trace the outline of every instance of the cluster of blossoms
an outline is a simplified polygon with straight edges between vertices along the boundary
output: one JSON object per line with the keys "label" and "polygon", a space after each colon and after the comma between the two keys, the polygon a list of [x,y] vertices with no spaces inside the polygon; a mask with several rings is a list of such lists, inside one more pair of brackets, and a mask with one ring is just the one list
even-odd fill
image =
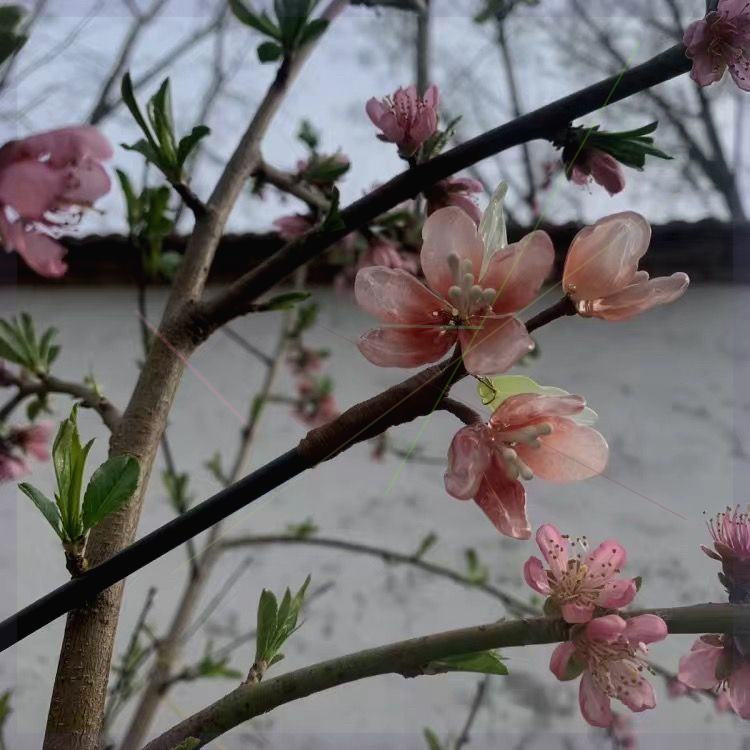
{"label": "cluster of blossoms", "polygon": [[63,260],[66,251],[54,238],[79,220],[82,211],[110,190],[110,179],[101,162],[110,158],[113,152],[109,142],[93,127],[80,126],[50,131],[6,143],[0,150],[0,238],[7,252],[15,250],[34,271],[43,276],[56,277],[63,275],[68,267]]}
{"label": "cluster of blossoms", "polygon": [[41,422],[24,427],[12,427],[4,430],[0,427],[0,482],[14,480],[25,475],[30,471],[29,458],[33,458],[39,461],[48,461],[50,457],[48,446],[53,427],[50,422]]}

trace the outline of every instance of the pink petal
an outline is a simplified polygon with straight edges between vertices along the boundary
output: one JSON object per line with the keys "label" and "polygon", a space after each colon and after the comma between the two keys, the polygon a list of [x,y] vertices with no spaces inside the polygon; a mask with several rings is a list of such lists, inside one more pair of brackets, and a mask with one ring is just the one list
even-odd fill
{"label": "pink petal", "polygon": [[664,640],[668,633],[667,626],[663,619],[655,615],[649,614],[634,617],[627,620],[624,636],[631,644],[647,644]]}
{"label": "pink petal", "polygon": [[574,395],[556,396],[546,396],[534,393],[524,393],[509,397],[503,401],[493,414],[490,420],[490,426],[506,429],[524,425],[542,418],[558,416],[563,417],[576,415],[584,409],[585,401],[582,397]]}
{"label": "pink petal", "polygon": [[465,212],[453,205],[436,211],[427,218],[422,229],[423,244],[420,257],[423,272],[430,287],[442,296],[447,298],[449,289],[454,283],[453,276],[448,264],[448,256],[454,253],[462,260],[467,259],[471,261],[475,278],[479,275],[483,259],[484,249],[482,241],[478,234],[476,225]]}
{"label": "pink petal", "polygon": [[730,703],[734,711],[743,719],[750,719],[750,664],[746,663],[732,672],[728,681]]}
{"label": "pink petal", "polygon": [[511,315],[500,317],[473,317],[470,322],[471,329],[459,329],[459,339],[461,344],[464,364],[469,373],[479,376],[501,374],[534,348],[534,342],[529,336],[524,325]]}
{"label": "pink petal", "polygon": [[357,273],[354,287],[355,297],[360,307],[383,323],[406,324],[412,323],[435,327],[434,332],[439,330],[439,320],[431,313],[442,310],[446,304],[412,275],[401,269],[393,269],[382,266],[368,266]]}
{"label": "pink petal", "polygon": [[589,576],[598,579],[607,579],[615,575],[623,569],[626,563],[627,557],[625,549],[615,539],[608,539],[603,542],[586,557],[585,563],[589,570]]}
{"label": "pink petal", "polygon": [[575,678],[570,675],[569,664],[576,651],[573,641],[564,641],[556,646],[552,654],[550,661],[550,671],[561,681],[566,681]]}
{"label": "pink petal", "polygon": [[423,99],[423,101],[430,107],[436,110],[439,105],[439,92],[438,88],[435,84],[431,84],[426,90]]}
{"label": "pink petal", "polygon": [[405,137],[406,133],[404,127],[400,124],[398,119],[394,113],[390,111],[386,111],[380,119],[379,127],[382,131],[382,139],[392,143],[401,143]]}
{"label": "pink petal", "polygon": [[24,235],[23,246],[17,246],[16,250],[30,268],[40,275],[55,278],[64,275],[67,269],[67,264],[62,260],[67,251],[63,246],[45,234],[38,232],[29,232]]}
{"label": "pink petal", "polygon": [[584,672],[579,687],[579,703],[582,715],[589,724],[599,727],[609,727],[614,719],[610,706],[610,699],[594,682],[589,672]]}
{"label": "pink petal", "polygon": [[586,636],[594,640],[599,640],[607,642],[611,642],[615,640],[625,631],[627,624],[625,620],[618,615],[611,614],[596,618],[592,620],[586,625],[585,632]]}
{"label": "pink petal", "polygon": [[523,238],[520,242],[509,245],[506,249],[496,252],[489,261],[487,268],[481,279],[481,286],[485,288],[494,288],[497,294],[491,309],[498,314],[520,311],[534,301],[538,295],[543,283],[551,272],[555,255],[554,247],[550,238],[545,231],[534,231]]}
{"label": "pink petal", "polygon": [[555,578],[559,579],[567,569],[569,545],[567,539],[562,536],[557,528],[550,524],[546,524],[539,527],[536,533],[536,541],[543,556]]}
{"label": "pink petal", "polygon": [[580,300],[591,300],[607,296],[621,290],[630,283],[637,270],[639,260],[647,252],[651,234],[650,224],[641,216],[633,212],[625,212],[609,216],[582,230],[574,238],[566,258],[563,275],[563,290]]}
{"label": "pink petal", "polygon": [[545,416],[544,421],[552,426],[552,433],[539,438],[540,446],[520,445],[516,446],[517,453],[535,474],[544,480],[563,482],[577,481],[595,476],[603,472],[608,462],[608,446],[602,435],[593,428],[578,424],[571,419]]}
{"label": "pink petal", "polygon": [[595,182],[605,188],[610,195],[616,194],[622,191],[625,186],[625,179],[622,167],[618,161],[608,153],[602,151],[596,150],[594,156],[589,160],[592,176]]}
{"label": "pink petal", "polygon": [[444,356],[455,342],[456,338],[453,331],[422,328],[409,329],[387,328],[372,330],[361,336],[358,345],[360,352],[373,364],[384,367],[404,367],[408,368],[435,362]]}
{"label": "pink petal", "polygon": [[628,319],[655,306],[670,303],[683,295],[689,284],[689,278],[685,273],[678,272],[669,277],[661,277],[631,285],[619,292],[594,302],[590,309],[590,315],[610,321],[619,321]]}
{"label": "pink petal", "polygon": [[541,560],[533,556],[528,559],[524,565],[523,572],[525,582],[534,590],[543,595],[549,595],[550,589],[546,571]]}
{"label": "pink petal", "polygon": [[698,689],[712,689],[721,682],[716,676],[716,672],[719,661],[724,651],[723,647],[708,643],[699,637],[694,643],[690,652],[681,657],[679,665],[678,679],[690,687]]}
{"label": "pink petal", "polygon": [[747,49],[745,49],[740,60],[733,60],[729,61],[728,67],[733,80],[738,87],[745,92],[750,91],[750,40],[747,44]]}
{"label": "pink petal", "polygon": [[49,163],[54,166],[60,167],[77,162],[84,158],[89,157],[99,160],[105,160],[111,158],[113,154],[112,146],[106,138],[93,126],[73,126],[39,133],[15,142],[14,146],[19,152],[37,159],[48,157]]}
{"label": "pink petal", "polygon": [[528,539],[531,535],[531,531],[526,515],[526,504],[524,487],[519,481],[508,478],[503,467],[493,460],[481,483],[475,499],[478,505],[501,533],[507,536],[518,539]]}
{"label": "pink petal", "polygon": [[620,579],[616,580],[611,580],[606,583],[598,599],[598,605],[604,608],[611,609],[619,609],[624,607],[631,603],[637,593],[637,589],[635,583],[632,579]]}
{"label": "pink petal", "polygon": [[111,181],[106,171],[98,162],[89,159],[84,161],[77,167],[71,169],[67,177],[66,187],[62,197],[63,201],[68,204],[88,206],[93,204],[98,199],[110,191]]}
{"label": "pink petal", "polygon": [[594,610],[594,605],[583,605],[573,602],[569,602],[562,605],[561,610],[563,618],[567,623],[576,624],[586,623],[591,620]]}
{"label": "pink petal", "polygon": [[365,108],[368,116],[376,127],[380,127],[380,123],[381,119],[389,110],[381,101],[374,97],[372,97],[367,102]]}
{"label": "pink petal", "polygon": [[464,500],[474,497],[482,480],[484,473],[489,466],[491,446],[488,439],[486,426],[482,424],[464,427],[456,433],[451,443],[448,454],[448,465],[444,478],[446,491],[453,497]]}
{"label": "pink petal", "polygon": [[27,160],[13,163],[0,170],[0,203],[12,206],[18,214],[28,219],[42,219],[45,213],[55,208],[65,183],[64,173],[41,162]]}
{"label": "pink petal", "polygon": [[639,674],[635,679],[635,685],[633,681],[634,677],[632,671],[632,667],[626,666],[623,662],[618,662],[611,667],[611,674],[618,681],[629,681],[627,689],[622,691],[618,696],[625,706],[634,712],[641,712],[645,710],[654,708],[656,703],[653,689],[650,683],[643,677]]}

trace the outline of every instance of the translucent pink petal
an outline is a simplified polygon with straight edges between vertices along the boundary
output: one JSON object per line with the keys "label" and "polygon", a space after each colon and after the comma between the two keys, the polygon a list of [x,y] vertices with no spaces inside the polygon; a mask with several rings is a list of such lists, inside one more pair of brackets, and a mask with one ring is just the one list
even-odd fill
{"label": "translucent pink petal", "polygon": [[376,127],[380,127],[380,123],[381,119],[389,110],[381,101],[374,97],[372,97],[367,102],[365,107],[367,115]]}
{"label": "translucent pink petal", "polygon": [[94,126],[74,126],[44,132],[33,135],[15,142],[14,146],[19,152],[37,159],[47,157],[51,165],[58,167],[64,166],[78,161],[86,157],[90,157],[100,160],[105,160],[112,157],[113,151],[111,144]]}
{"label": "translucent pink petal", "polygon": [[579,703],[582,715],[589,724],[599,727],[609,727],[614,719],[610,706],[610,699],[595,683],[589,672],[584,672],[579,687]]}
{"label": "translucent pink petal", "polygon": [[520,311],[536,299],[544,282],[551,272],[555,255],[554,247],[550,238],[545,231],[534,231],[526,236],[520,241],[493,255],[481,280],[481,287],[494,289],[497,293],[492,309],[499,314]]}
{"label": "translucent pink petal", "polygon": [[556,676],[558,680],[563,681],[570,679],[568,668],[571,658],[575,652],[575,645],[570,641],[564,641],[556,646],[552,654],[550,661],[550,671]]}
{"label": "translucent pink petal", "polygon": [[737,86],[744,91],[750,91],[750,41],[740,60],[729,60],[728,67],[732,78]]}
{"label": "translucent pink petal", "polygon": [[679,666],[678,679],[690,687],[698,689],[713,689],[720,681],[716,676],[717,667],[724,650],[722,646],[708,643],[699,637],[694,643],[689,652],[680,658]]}
{"label": "translucent pink petal", "polygon": [[482,424],[464,427],[456,433],[451,443],[448,454],[448,465],[444,477],[446,490],[451,496],[464,500],[473,498],[477,492],[483,476],[490,463],[491,447],[488,438],[486,426]]}
{"label": "translucent pink petal", "polygon": [[401,143],[406,135],[406,131],[394,113],[390,111],[386,111],[380,119],[379,127],[382,131],[382,139],[394,143]]}
{"label": "translucent pink petal", "polygon": [[541,560],[539,558],[532,556],[524,563],[523,573],[525,581],[532,589],[543,595],[549,595],[550,589],[546,571]]}
{"label": "translucent pink petal", "polygon": [[438,88],[435,84],[431,84],[426,90],[423,99],[423,101],[430,107],[436,110],[439,105],[439,92]]}
{"label": "translucent pink petal", "polygon": [[632,579],[613,579],[606,583],[598,599],[598,605],[604,608],[611,609],[619,609],[624,607],[631,603],[637,592],[637,587]]}
{"label": "translucent pink petal", "polygon": [[[529,336],[524,325],[511,315],[501,317],[484,317],[472,318],[470,322],[471,329],[460,329],[459,334],[464,364],[469,373],[479,376],[501,374],[534,348],[534,342]],[[474,329],[480,326],[479,330]]]}
{"label": "translucent pink petal", "polygon": [[627,689],[618,696],[625,706],[634,712],[641,712],[648,709],[653,709],[656,703],[653,689],[650,683],[640,673],[634,681],[632,668],[621,662],[618,662],[611,666],[611,674],[618,681],[622,681],[629,680],[630,682]]}
{"label": "translucent pink petal", "polygon": [[567,539],[562,536],[557,528],[550,524],[546,524],[539,527],[536,533],[536,542],[546,562],[556,579],[559,579],[567,569],[569,545]]}
{"label": "translucent pink petal", "polygon": [[30,268],[40,275],[55,278],[64,275],[67,269],[67,264],[62,260],[67,252],[63,246],[48,236],[40,232],[29,232],[24,235],[23,245],[15,248]]}
{"label": "translucent pink petal", "polygon": [[12,481],[23,476],[29,472],[29,468],[25,461],[14,456],[3,453],[0,453],[0,482],[7,481]]}
{"label": "translucent pink petal", "polygon": [[584,605],[573,602],[568,602],[562,605],[561,610],[563,618],[566,622],[573,624],[579,624],[588,622],[591,620],[594,610],[594,605]]}
{"label": "translucent pink petal", "polygon": [[401,269],[393,269],[382,266],[368,266],[357,273],[354,287],[355,297],[360,307],[383,323],[406,324],[414,323],[429,326],[437,326],[440,321],[431,313],[445,308],[445,303],[412,275]]}
{"label": "translucent pink petal", "polygon": [[597,299],[615,293],[629,284],[637,270],[639,260],[647,252],[651,234],[650,224],[641,216],[633,212],[624,212],[609,216],[582,230],[576,235],[567,254],[563,275],[563,290],[580,300]]}
{"label": "translucent pink petal", "polygon": [[483,259],[484,247],[473,220],[462,210],[454,206],[449,206],[436,211],[427,218],[422,229],[423,244],[420,257],[422,269],[429,286],[443,297],[447,298],[449,288],[453,285],[454,281],[448,262],[448,256],[455,252],[461,260],[466,259],[471,261],[475,277],[479,275]]}
{"label": "translucent pink petal", "polygon": [[479,506],[499,531],[506,536],[518,539],[528,539],[531,535],[531,531],[526,515],[526,503],[524,486],[518,481],[509,479],[504,470],[494,459],[481,483],[475,499]]}
{"label": "translucent pink petal", "polygon": [[505,399],[495,411],[490,419],[490,425],[505,429],[524,425],[542,418],[556,416],[563,417],[576,415],[585,408],[585,400],[581,397],[576,395],[554,396],[546,396],[534,393],[516,395]]}
{"label": "translucent pink petal", "polygon": [[551,434],[539,437],[540,446],[536,448],[525,444],[515,447],[518,455],[538,477],[551,481],[566,482],[582,480],[601,474],[607,465],[608,457],[608,446],[603,436],[593,428],[578,424],[571,419],[545,416],[544,421],[552,426]]}
{"label": "translucent pink petal", "polygon": [[599,580],[606,579],[616,575],[624,568],[627,560],[626,550],[615,539],[607,539],[597,546],[586,558],[585,563],[589,570],[589,576]]}
{"label": "translucent pink petal", "polygon": [[667,277],[661,277],[630,285],[620,292],[595,301],[587,311],[590,315],[611,321],[626,320],[655,306],[671,303],[683,295],[689,284],[689,277],[684,273],[679,272]]}
{"label": "translucent pink petal", "polygon": [[0,203],[12,206],[18,214],[29,219],[42,219],[45,213],[55,208],[60,194],[63,190],[65,178],[63,172],[54,169],[42,162],[28,160],[13,163],[0,170]]}
{"label": "translucent pink petal", "polygon": [[444,330],[437,331],[425,328],[407,329],[388,328],[386,329],[374,329],[361,336],[358,345],[360,351],[371,363],[385,367],[413,367],[434,362],[444,356],[456,340],[455,332]]}
{"label": "translucent pink petal", "polygon": [[89,159],[82,162],[79,167],[71,168],[67,176],[66,185],[62,198],[62,202],[73,205],[80,205],[85,206],[92,205],[95,201],[109,192],[111,185],[111,180],[106,171],[98,162]]}
{"label": "translucent pink petal", "polygon": [[738,668],[733,670],[728,681],[730,703],[735,712],[743,719],[750,719],[750,663],[745,663]]}
{"label": "translucent pink petal", "polygon": [[594,181],[606,189],[609,194],[613,195],[622,191],[625,186],[625,178],[623,170],[619,162],[609,154],[597,149],[593,153],[589,159],[589,165]]}
{"label": "translucent pink petal", "polygon": [[618,615],[611,614],[596,618],[592,620],[586,625],[585,632],[587,637],[596,640],[601,640],[607,642],[611,642],[615,640],[625,631],[627,624],[625,620]]}
{"label": "translucent pink petal", "polygon": [[627,620],[624,636],[632,645],[643,644],[647,644],[664,640],[668,633],[667,625],[663,619],[653,614],[646,614],[634,617]]}

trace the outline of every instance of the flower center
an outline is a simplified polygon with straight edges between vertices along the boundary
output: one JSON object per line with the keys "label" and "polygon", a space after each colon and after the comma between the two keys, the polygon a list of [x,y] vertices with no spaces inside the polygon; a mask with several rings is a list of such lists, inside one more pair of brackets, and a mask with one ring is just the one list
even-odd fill
{"label": "flower center", "polygon": [[492,430],[492,443],[509,479],[514,480],[521,478],[530,481],[534,476],[532,471],[519,456],[515,448],[520,445],[527,445],[534,448],[541,447],[539,436],[549,435],[552,431],[552,425],[543,422],[511,430],[500,431]]}
{"label": "flower center", "polygon": [[591,639],[581,636],[577,641],[576,645],[585,660],[594,681],[599,688],[610,697],[624,700],[633,692],[638,692],[645,682],[642,672],[649,669],[645,656],[648,650],[645,644],[632,645],[622,637],[612,642]]}
{"label": "flower center", "polygon": [[462,260],[457,253],[450,253],[447,259],[454,284],[448,289],[448,296],[449,300],[456,310],[456,316],[464,321],[473,315],[483,311],[492,305],[497,296],[497,291],[491,287],[483,288],[477,283],[479,274],[474,272],[472,259],[466,258]]}

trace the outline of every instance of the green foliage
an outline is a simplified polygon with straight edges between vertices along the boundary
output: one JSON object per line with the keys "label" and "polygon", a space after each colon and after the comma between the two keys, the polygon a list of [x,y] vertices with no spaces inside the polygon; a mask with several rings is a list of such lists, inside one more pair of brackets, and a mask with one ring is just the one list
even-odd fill
{"label": "green foliage", "polygon": [[465,550],[466,571],[465,575],[467,579],[476,584],[483,584],[488,580],[489,572],[486,566],[481,563],[478,554],[474,548],[469,548]]}
{"label": "green foliage", "polygon": [[38,338],[31,316],[22,312],[18,318],[14,317],[10,321],[0,320],[0,358],[20,365],[31,372],[38,375],[47,375],[58,354],[61,348],[53,343],[58,329],[49,328]]}
{"label": "green foliage", "polygon": [[298,338],[304,333],[314,326],[317,319],[319,307],[316,303],[312,302],[308,304],[297,307],[297,316],[295,321],[289,332],[289,337],[293,339]]}
{"label": "green foliage", "polygon": [[273,297],[259,306],[263,311],[276,311],[293,309],[297,304],[310,298],[310,292],[289,292],[277,295]]}
{"label": "green foliage", "polygon": [[484,651],[442,658],[428,663],[424,670],[425,674],[437,674],[451,672],[467,672],[497,675],[508,675],[508,670],[497,651]]}
{"label": "green foliage", "polygon": [[257,638],[254,664],[269,667],[283,658],[280,650],[283,645],[296,630],[298,618],[310,580],[309,575],[299,590],[293,597],[288,587],[279,606],[276,596],[270,590],[264,589],[261,594],[258,606],[257,617]]}
{"label": "green foliage", "polygon": [[124,148],[141,153],[147,161],[155,165],[171,183],[183,183],[183,168],[188,157],[200,140],[209,134],[210,130],[205,124],[194,127],[190,133],[181,138],[178,143],[174,130],[170,84],[169,78],[165,79],[156,93],[146,104],[146,117],[143,116],[135,96],[130,74],[126,73],[123,77],[121,91],[123,100],[146,137],[131,145],[122,144]]}
{"label": "green foliage", "polygon": [[210,459],[204,463],[205,468],[210,472],[217,482],[223,485],[227,484],[228,480],[223,469],[220,452],[216,451]]}
{"label": "green foliage", "polygon": [[321,230],[325,232],[333,232],[341,230],[345,228],[345,224],[340,213],[340,193],[338,188],[334,187],[331,192],[330,201],[330,205],[321,225]]}
{"label": "green foliage", "polygon": [[184,513],[191,505],[193,498],[189,491],[189,475],[186,473],[173,473],[170,471],[166,470],[162,472],[162,481],[165,488],[171,505],[178,514]]}
{"label": "green foliage", "polygon": [[25,11],[20,5],[5,5],[0,8],[0,66],[23,46],[27,40],[27,36],[19,33],[19,27]]}
{"label": "green foliage", "polygon": [[138,462],[133,456],[116,456],[108,459],[92,474],[81,502],[83,476],[87,457],[94,439],[83,445],[80,439],[77,423],[77,406],[73,406],[70,417],[61,423],[52,448],[52,457],[57,485],[54,502],[32,484],[22,483],[18,486],[40,511],[64,545],[81,545],[88,531],[130,500],[136,489],[140,471]]}
{"label": "green foliage", "polygon": [[429,159],[439,154],[454,136],[456,128],[462,117],[459,115],[450,121],[444,129],[436,131],[424,144],[422,148],[422,156],[423,160]]}
{"label": "green foliage", "polygon": [[420,542],[417,549],[413,555],[414,559],[420,559],[438,542],[438,536],[433,532],[429,532]]}
{"label": "green foliage", "polygon": [[436,733],[430,727],[423,727],[423,735],[428,747],[428,750],[446,750],[446,748],[440,741]]}
{"label": "green foliage", "polygon": [[201,747],[202,744],[200,740],[194,737],[187,738],[172,749],[173,750],[196,750]]}
{"label": "green foliage", "polygon": [[257,52],[260,63],[275,62],[283,57],[288,58],[301,47],[311,42],[324,32],[328,25],[328,20],[310,17],[319,0],[274,0],[274,19],[264,10],[256,13],[250,4],[244,0],[229,0],[231,9],[238,21],[269,38],[258,46]]}
{"label": "green foliage", "polygon": [[319,145],[319,133],[308,119],[303,119],[300,124],[300,126],[297,134],[297,138],[308,147],[311,152],[316,152]]}
{"label": "green foliage", "polygon": [[485,0],[484,7],[475,15],[474,20],[477,24],[482,24],[494,18],[501,21],[505,19],[513,10],[519,6],[537,6],[541,0]]}
{"label": "green foliage", "polygon": [[229,656],[216,657],[213,653],[213,644],[209,641],[201,659],[195,666],[194,670],[191,670],[191,679],[210,678],[217,678],[238,679],[242,677],[242,673],[229,667]]}
{"label": "green foliage", "polygon": [[319,531],[319,527],[313,522],[312,518],[308,517],[302,522],[298,524],[288,524],[285,530],[288,535],[301,539],[309,538],[315,535]]}
{"label": "green foliage", "polygon": [[325,155],[321,155],[314,153],[308,161],[304,169],[299,174],[299,178],[311,184],[318,186],[327,186],[335,182],[348,172],[350,165],[348,161],[343,159],[340,154]]}
{"label": "green foliage", "polygon": [[0,694],[0,748],[4,748],[4,731],[7,720],[12,712],[11,704],[10,703],[12,695],[12,691],[8,690]]}

